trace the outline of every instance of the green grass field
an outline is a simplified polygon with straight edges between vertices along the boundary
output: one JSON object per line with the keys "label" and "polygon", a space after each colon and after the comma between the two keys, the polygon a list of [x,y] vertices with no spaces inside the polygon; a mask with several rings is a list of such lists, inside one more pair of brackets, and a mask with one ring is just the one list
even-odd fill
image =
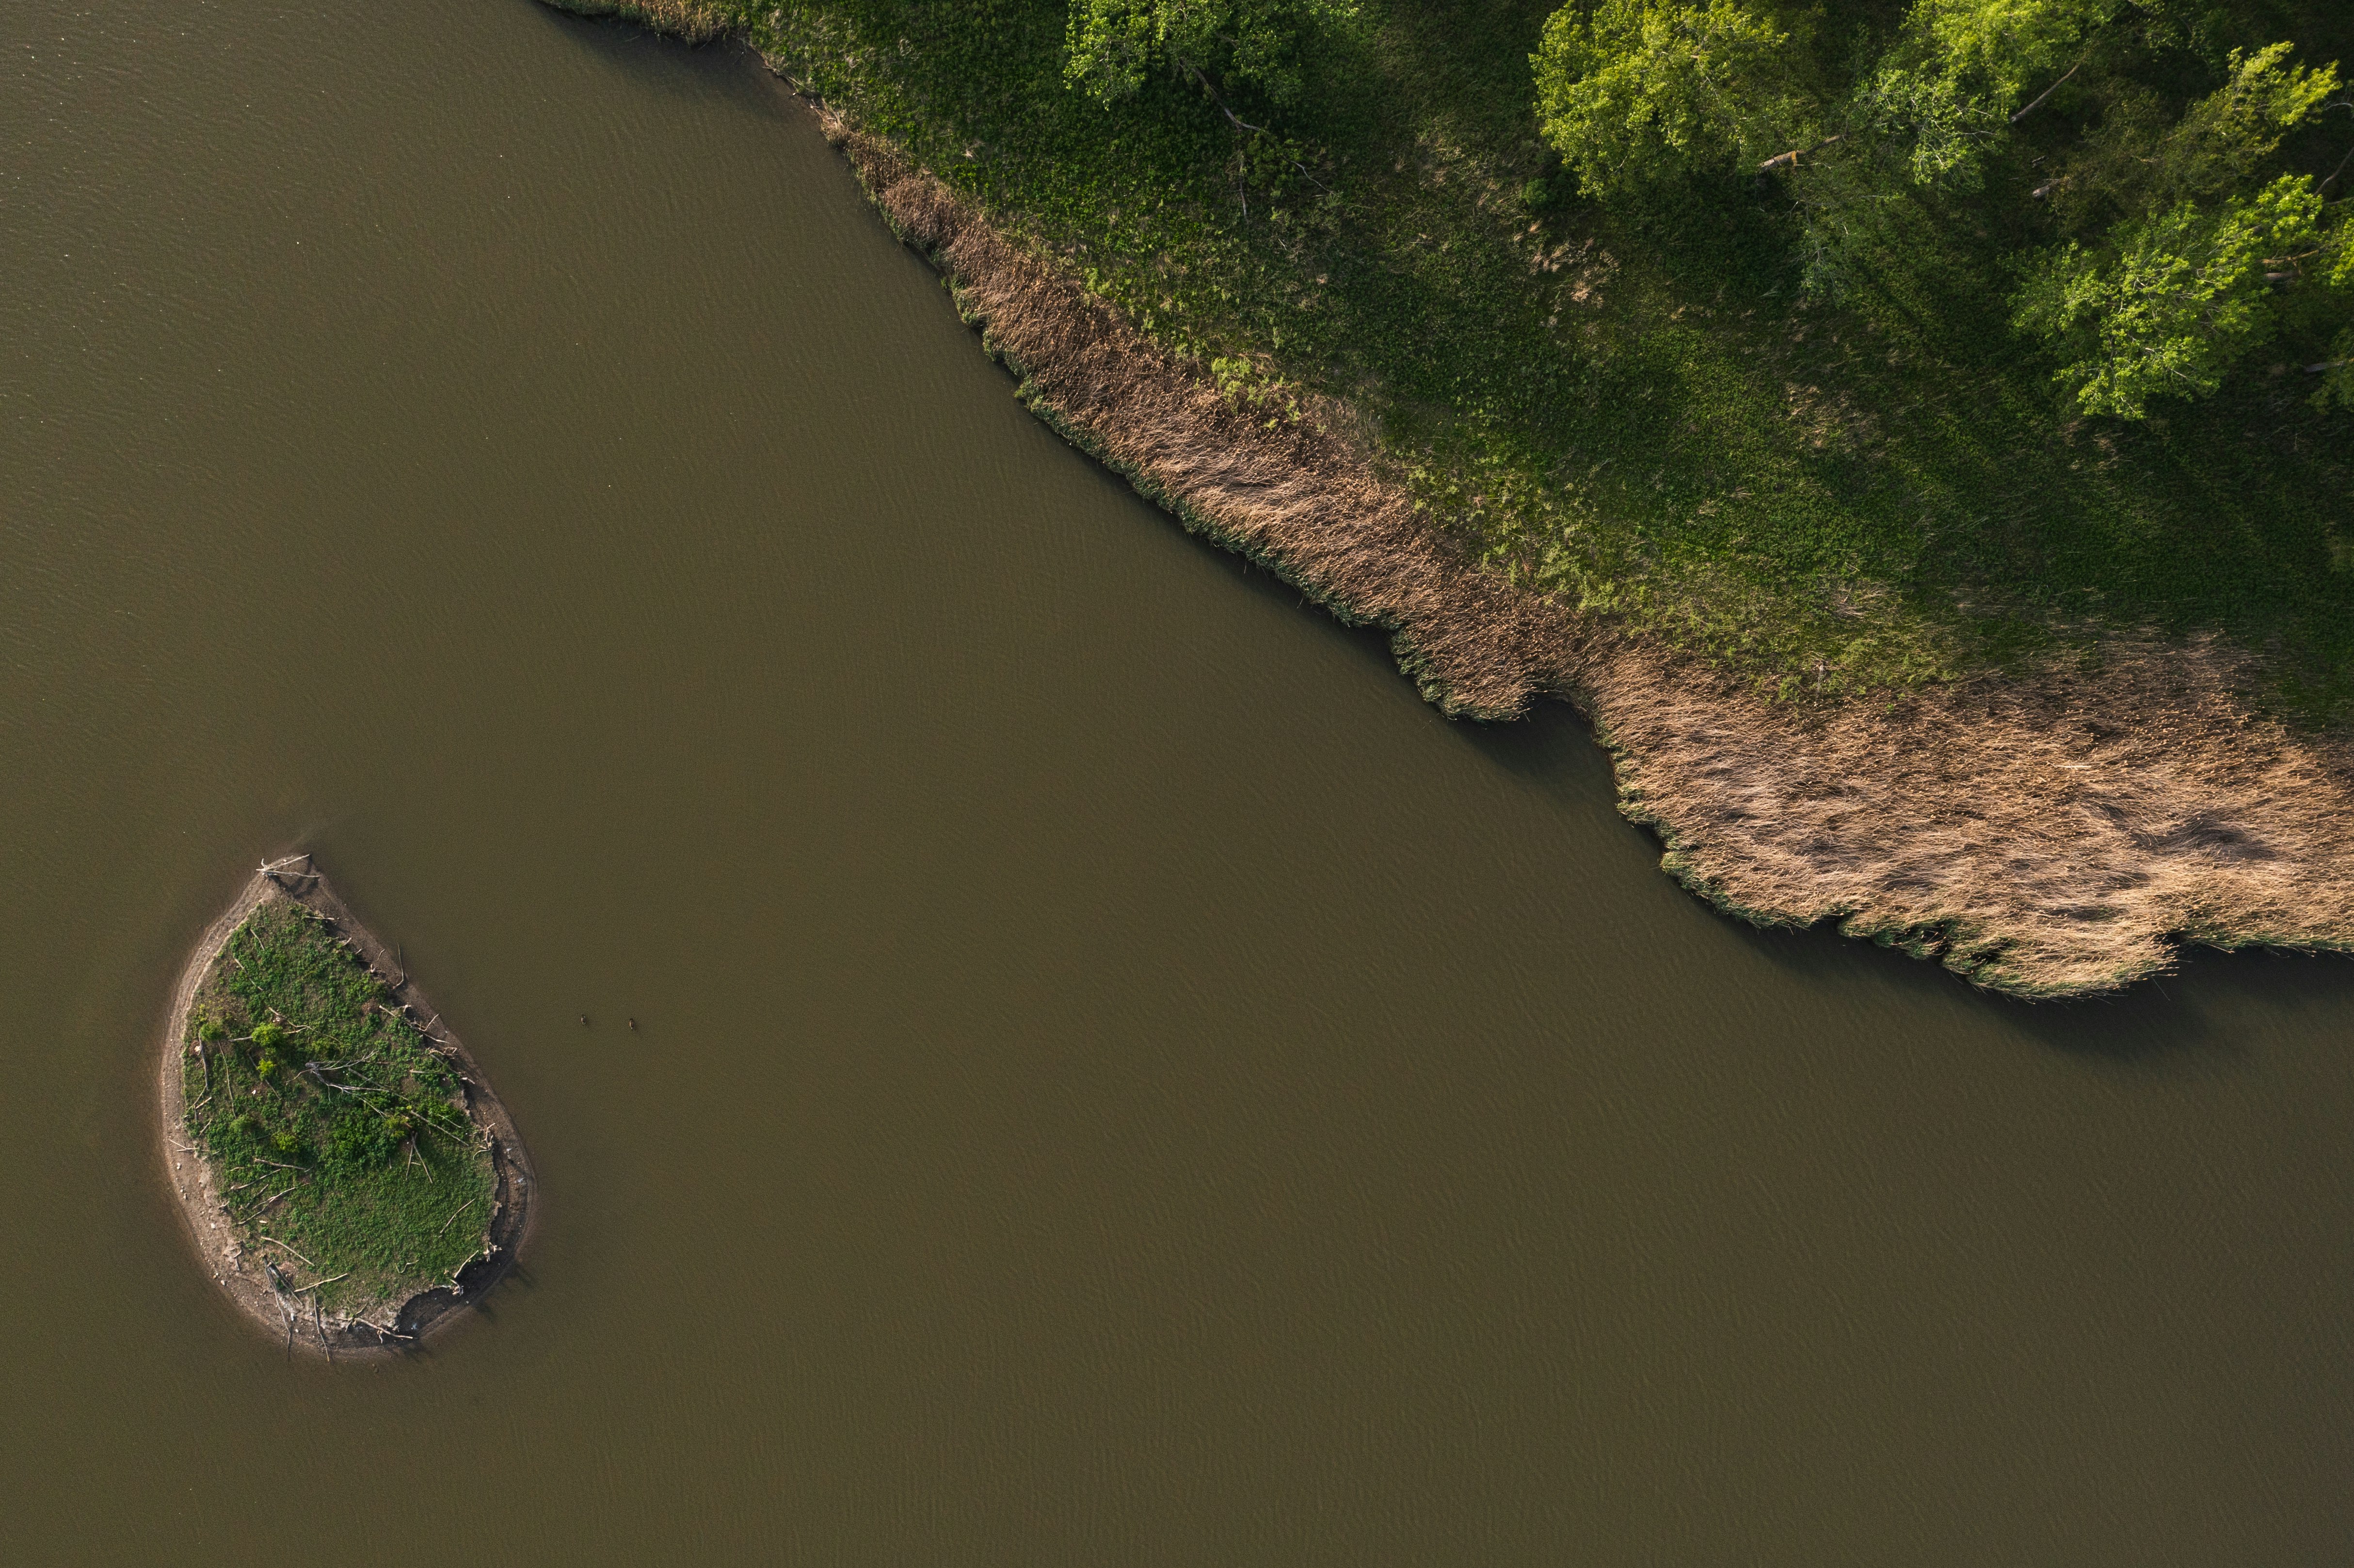
{"label": "green grass field", "polygon": [[443,1282],[482,1250],[496,1181],[488,1154],[463,1107],[461,1086],[415,1027],[385,1006],[386,987],[308,908],[281,898],[261,905],[230,938],[195,1001],[184,1044],[206,1049],[183,1054],[186,1133],[215,1166],[221,1192],[252,1251],[273,1260],[294,1289],[314,1286],[324,1308],[368,1312]]}
{"label": "green grass field", "polygon": [[[2161,403],[2145,424],[2074,417],[2050,381],[2052,366],[2011,331],[2002,249],[2036,237],[2032,137],[1999,160],[1977,196],[1910,206],[1836,306],[1801,298],[1787,196],[1746,177],[1609,211],[1582,201],[1536,132],[1529,61],[1552,0],[1365,0],[1358,24],[1315,43],[1303,97],[1279,111],[1241,103],[1268,133],[1238,132],[1203,92],[1169,78],[1112,109],[1065,86],[1063,0],[723,0],[757,45],[866,130],[887,136],[1243,397],[1347,412],[1388,467],[1469,550],[1515,576],[1712,658],[1780,694],[1856,693],[2063,658],[2095,661],[2111,635],[2220,633],[2263,656],[2261,702],[2312,722],[2341,718],[2354,695],[2354,524],[2348,503],[2349,415],[2316,411],[2298,362],[2326,354],[2326,335],[2291,335],[2207,403]],[[2255,3],[2251,38],[2295,35],[2314,61],[2354,57],[2354,11]],[[2354,124],[2341,113],[2301,150],[2326,169]],[[2073,135],[2064,91],[2035,125],[2046,141]]]}

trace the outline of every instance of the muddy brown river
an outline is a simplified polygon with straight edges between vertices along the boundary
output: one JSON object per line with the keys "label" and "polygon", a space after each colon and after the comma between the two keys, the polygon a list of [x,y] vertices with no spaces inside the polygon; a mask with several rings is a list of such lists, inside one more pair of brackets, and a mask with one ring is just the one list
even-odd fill
{"label": "muddy brown river", "polygon": [[[923,264],[892,241],[804,111],[750,59],[498,0],[351,6],[18,0],[0,16],[0,903],[1,1558],[10,1562],[779,1562],[868,1564],[2304,1564],[2342,1560],[2354,1531],[2354,962],[2213,956],[2113,1002],[2032,1008],[1978,996],[1937,969],[1824,933],[1758,934],[1718,916],[1659,875],[1657,843],[1616,816],[1605,757],[1565,710],[1496,730],[1445,722],[1365,636],[1185,534],[1025,415]],[[544,1185],[535,1247],[472,1324],[403,1364],[329,1370],[248,1329],[191,1258],[155,1159],[153,1051],[173,973],[261,855],[301,846],[432,985],[522,1126]]]}

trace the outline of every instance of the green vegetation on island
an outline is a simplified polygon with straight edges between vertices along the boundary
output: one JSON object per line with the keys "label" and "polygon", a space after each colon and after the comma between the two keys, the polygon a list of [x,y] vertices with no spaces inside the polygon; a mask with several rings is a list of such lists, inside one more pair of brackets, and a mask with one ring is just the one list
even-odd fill
{"label": "green vegetation on island", "polygon": [[2113,638],[2218,632],[2259,658],[2264,704],[2308,721],[2341,717],[2354,693],[2354,512],[2348,507],[2354,279],[2347,221],[2354,108],[2335,64],[2354,51],[2354,9],[2319,0],[577,0],[584,7],[737,27],[800,85],[893,143],[1219,383],[1238,404],[1350,427],[1469,554],[1601,617],[1704,654],[1771,692],[1853,694],[2063,661],[2096,665]]}
{"label": "green vegetation on island", "polygon": [[393,1002],[387,987],[316,912],[292,898],[264,899],[229,937],[198,988],[185,1027],[181,1065],[186,1133],[212,1165],[219,1200],[248,1251],[285,1297],[315,1294],[323,1308],[366,1317],[451,1281],[484,1246],[498,1182],[486,1136],[467,1112],[465,1092],[448,1062]]}

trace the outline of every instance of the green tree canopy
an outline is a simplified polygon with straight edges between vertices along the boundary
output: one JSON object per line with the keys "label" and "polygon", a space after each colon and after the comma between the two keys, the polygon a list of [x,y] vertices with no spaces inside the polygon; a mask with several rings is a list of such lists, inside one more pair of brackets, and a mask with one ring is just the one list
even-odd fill
{"label": "green tree canopy", "polygon": [[1723,164],[1778,137],[1790,108],[1775,84],[1783,72],[1787,31],[1726,0],[1711,0],[1705,7],[1671,0],[1604,0],[1588,15],[1573,4],[1552,16],[1532,59],[1541,126],[1589,195],[1603,196],[1698,165]]}
{"label": "green tree canopy", "polygon": [[1976,188],[1981,154],[2009,129],[2014,111],[2030,91],[2047,86],[2090,30],[2106,20],[2118,0],[1917,0],[1893,43],[1843,101],[1830,111],[1852,144],[1842,156],[1879,154],[1915,186]]}
{"label": "green tree canopy", "polygon": [[1843,91],[1822,90],[1791,48],[1792,28],[1726,0],[1601,0],[1565,6],[1550,19],[1533,63],[1541,127],[1592,195],[1604,196],[1702,164],[1727,164],[1764,150],[1794,169],[1815,152],[1838,159],[1877,158],[1925,185],[1967,177],[1979,143],[2000,132],[2030,84],[2041,84],[2121,0],[1917,0],[1896,32]]}
{"label": "green tree canopy", "polygon": [[[2057,241],[2010,263],[2024,281],[2011,302],[2013,323],[2056,353],[2060,381],[2083,411],[2140,418],[2154,396],[2211,394],[2232,366],[2294,316],[2301,340],[2311,341],[2317,299],[2354,290],[2354,203],[2327,204],[2329,179],[2281,172],[2281,151],[2294,130],[2340,101],[2337,67],[2299,65],[2289,42],[2227,52],[2194,42],[2214,19],[2186,21],[2188,0],[1917,0],[1874,32],[1868,14],[1843,36],[1805,0],[1574,0],[1550,18],[1533,63],[1539,125],[1590,196],[1609,200],[1669,178],[1746,168],[1775,179],[1794,204],[1805,287],[1836,293],[1901,249],[1903,225],[1956,217],[1998,168],[2011,180],[2004,223]],[[2325,394],[2354,401],[2353,329],[2324,365]],[[2210,90],[2181,93],[2203,73]],[[1968,219],[1985,238],[1988,214]]]}
{"label": "green tree canopy", "polygon": [[2310,70],[2290,63],[2291,45],[2277,42],[2251,55],[2235,50],[2227,58],[2223,86],[2169,118],[2155,94],[2131,84],[2123,88],[2046,188],[2055,210],[2078,238],[2110,224],[2179,200],[2208,200],[2247,188],[2289,131],[2321,106],[2338,83],[2334,65]]}
{"label": "green tree canopy", "polygon": [[1071,0],[1066,26],[1066,79],[1108,104],[1133,95],[1156,69],[1187,74],[1214,91],[1213,78],[1230,86],[1248,85],[1278,103],[1293,96],[1299,87],[1298,45],[1302,31],[1315,24],[1342,21],[1355,15],[1354,0]]}
{"label": "green tree canopy", "polygon": [[2060,346],[2067,360],[2056,375],[2085,412],[2141,418],[2152,396],[2211,394],[2234,359],[2270,335],[2275,320],[2268,270],[2284,253],[2312,249],[2317,242],[2322,205],[2309,175],[2282,175],[2252,196],[2232,198],[2211,211],[2189,201],[2122,227],[2107,259],[2072,242],[2043,260],[2018,297],[2018,323]]}
{"label": "green tree canopy", "polygon": [[1973,95],[2005,114],[2028,93],[2048,84],[2046,79],[2062,69],[2086,34],[2121,10],[2121,0],[1918,0],[1907,16],[1891,66],[1942,79],[1956,92]]}
{"label": "green tree canopy", "polygon": [[2274,334],[2283,291],[2304,283],[2338,289],[2354,281],[2354,259],[2343,214],[2330,214],[2311,175],[2282,175],[2258,185],[2258,175],[2289,132],[2326,101],[2338,86],[2335,65],[2312,69],[2290,62],[2291,46],[2280,42],[2250,55],[2232,51],[2222,87],[2190,104],[2170,127],[2132,115],[2082,169],[2072,171],[2080,205],[2103,197],[2127,215],[2105,231],[2033,256],[2015,302],[2017,324],[2059,351],[2063,362],[2056,376],[2084,411],[2139,418],[2152,396],[2211,394],[2233,363]]}

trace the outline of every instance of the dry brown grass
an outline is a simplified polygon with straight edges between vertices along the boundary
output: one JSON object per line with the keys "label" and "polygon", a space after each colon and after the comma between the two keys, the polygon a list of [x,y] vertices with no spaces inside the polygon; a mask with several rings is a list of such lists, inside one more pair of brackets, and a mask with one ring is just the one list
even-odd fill
{"label": "dry brown grass", "polygon": [[1811,713],[1734,692],[1653,651],[1620,644],[1587,667],[1588,705],[1617,749],[1623,810],[1662,833],[1670,872],[1718,903],[1778,924],[1840,918],[1848,932],[1899,942],[1995,988],[2024,995],[2080,994],[2115,987],[2167,968],[2175,937],[2224,946],[2343,948],[2354,936],[2354,853],[2346,749],[2252,715],[2231,690],[2227,660],[2212,647],[2118,649],[2101,673],[1932,691],[1889,707],[1861,702]]}
{"label": "dry brown grass", "polygon": [[2115,648],[2098,672],[1938,690],[1901,701],[1812,707],[1768,702],[1674,654],[1588,624],[1472,567],[1345,440],[1311,423],[1239,408],[1048,264],[1006,241],[943,185],[879,141],[828,124],[897,232],[933,258],[1039,411],[1193,526],[1264,560],[1348,619],[1387,628],[1405,666],[1450,713],[1508,718],[1542,694],[1577,702],[1615,748],[1624,810],[1661,833],[1668,870],[1705,897],[1760,923],[1800,925],[1825,919],[1943,961],[1982,984],[2024,995],[2081,995],[2163,969],[2177,937],[2224,946],[2346,947],[2354,938],[2354,843],[2345,749],[2254,715],[2232,694],[2228,658],[2213,646]]}
{"label": "dry brown grass", "polygon": [[652,29],[696,44],[711,41],[727,31],[731,24],[718,13],[691,0],[546,0],[557,8],[585,16],[613,16],[638,22]]}

